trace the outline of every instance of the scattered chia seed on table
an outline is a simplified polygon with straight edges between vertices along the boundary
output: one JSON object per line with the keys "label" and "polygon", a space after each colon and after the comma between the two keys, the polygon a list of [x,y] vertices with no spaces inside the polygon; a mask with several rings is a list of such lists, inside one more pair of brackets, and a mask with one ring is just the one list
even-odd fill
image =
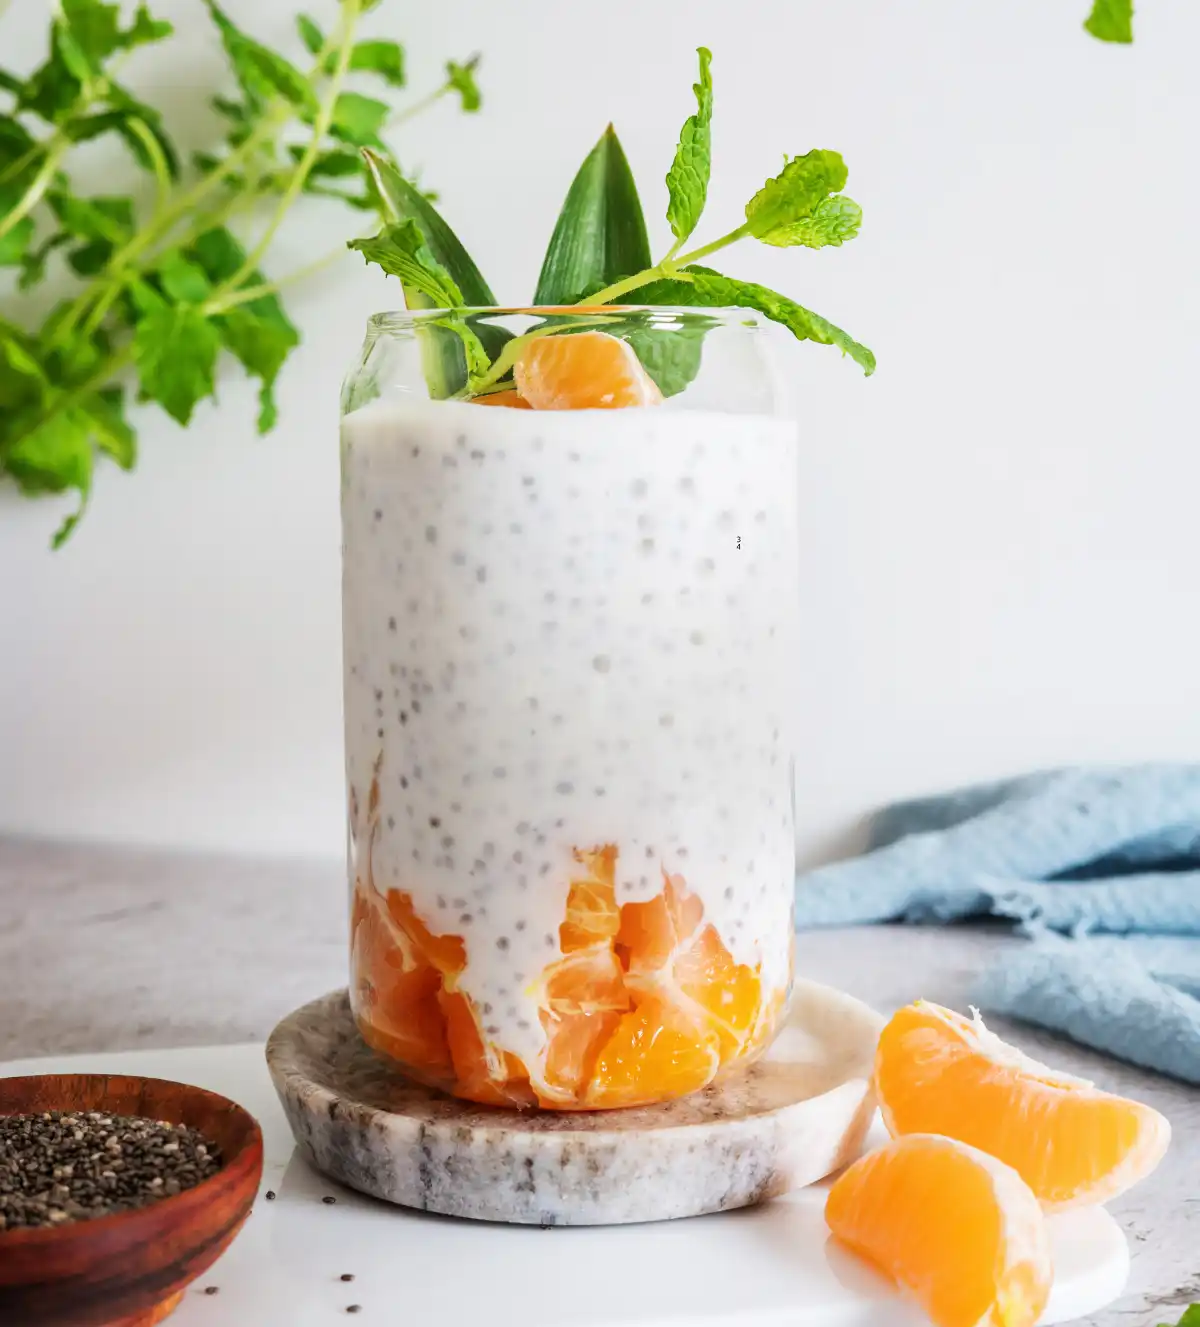
{"label": "scattered chia seed on table", "polygon": [[190,1189],[219,1171],[222,1162],[218,1146],[188,1126],[102,1112],[55,1112],[0,1116],[0,1231],[61,1225],[139,1208]]}

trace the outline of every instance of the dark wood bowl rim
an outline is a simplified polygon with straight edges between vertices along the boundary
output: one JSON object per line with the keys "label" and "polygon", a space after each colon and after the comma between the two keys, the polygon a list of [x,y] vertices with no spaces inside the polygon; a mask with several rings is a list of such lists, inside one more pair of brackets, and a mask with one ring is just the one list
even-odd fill
{"label": "dark wood bowl rim", "polygon": [[[61,1246],[74,1240],[82,1244],[120,1228],[123,1235],[147,1240],[161,1236],[164,1224],[186,1226],[192,1217],[221,1195],[233,1195],[250,1188],[256,1189],[263,1158],[262,1131],[255,1117],[234,1101],[203,1088],[145,1076],[115,1073],[111,1074],[66,1074],[17,1076],[0,1080],[0,1087],[31,1082],[51,1085],[55,1079],[102,1082],[121,1079],[133,1084],[183,1088],[189,1101],[206,1099],[215,1111],[225,1110],[248,1127],[244,1139],[233,1155],[225,1158],[220,1171],[192,1188],[131,1211],[69,1223],[58,1227],[42,1227],[0,1232],[0,1255],[16,1249],[36,1252],[40,1247]],[[29,1113],[0,1107],[0,1116]],[[75,1111],[95,1108],[74,1106],[65,1108]]]}

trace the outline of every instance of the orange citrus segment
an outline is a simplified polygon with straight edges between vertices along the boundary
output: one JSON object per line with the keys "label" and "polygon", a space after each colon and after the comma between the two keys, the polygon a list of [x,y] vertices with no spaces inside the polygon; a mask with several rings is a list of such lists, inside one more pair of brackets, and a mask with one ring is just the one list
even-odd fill
{"label": "orange citrus segment", "polygon": [[1015,1172],[996,1159],[955,1140],[916,1133],[895,1140],[851,1165],[833,1185],[826,1203],[825,1218],[834,1236],[908,1290],[938,1327],[1033,1327],[1045,1307],[1053,1275],[1045,1219],[1035,1196]]}
{"label": "orange citrus segment", "polygon": [[515,390],[506,390],[501,392],[491,393],[471,398],[471,403],[488,406],[498,406],[522,409],[532,409],[530,403],[526,400]]}
{"label": "orange citrus segment", "polygon": [[541,1003],[546,1009],[559,1014],[593,1013],[605,1011],[626,1011],[629,1007],[629,997],[624,984],[624,973],[610,945],[599,944],[569,954],[546,968],[541,986]]}
{"label": "orange citrus segment", "polygon": [[988,1031],[977,1014],[972,1020],[935,1004],[920,1001],[895,1013],[881,1035],[875,1064],[875,1085],[883,1117],[890,1134],[937,1133],[969,1143],[1013,1167],[1048,1209],[1106,1202],[1149,1174],[1163,1157],[1170,1140],[1170,1123],[1150,1107],[1093,1089],[1089,1083],[1060,1074],[1032,1061]]}
{"label": "orange citrus segment", "polygon": [[663,871],[664,888],[661,894],[644,903],[627,903],[621,908],[619,929],[616,938],[618,952],[630,971],[650,971],[663,968],[677,948],[695,932],[703,916],[703,906],[699,898],[688,891],[682,875],[671,876]]}
{"label": "orange citrus segment", "polygon": [[506,1106],[527,1106],[535,1104],[528,1074],[518,1058],[510,1052],[498,1050],[485,1040],[473,1001],[464,993],[441,991],[438,997],[446,1022],[448,1040],[456,1080],[455,1089],[457,1094],[487,1105]]}
{"label": "orange citrus segment", "polygon": [[592,1108],[613,1108],[643,1105],[687,1095],[709,1084],[721,1063],[716,1036],[664,998],[650,994],[634,1010],[622,1016],[614,1032],[600,1050],[584,1104]]}
{"label": "orange citrus segment", "polygon": [[642,366],[630,344],[603,332],[592,331],[563,335],[545,335],[528,342],[513,368],[518,393],[536,410],[603,409],[653,405],[662,402],[661,392]]}
{"label": "orange citrus segment", "polygon": [[436,969],[420,960],[404,934],[397,935],[380,901],[373,901],[361,893],[356,899],[354,915],[358,918],[352,938],[352,967],[355,981],[356,1005],[374,1035],[363,1033],[375,1049],[391,1055],[421,1073],[438,1074],[449,1070],[451,1062],[445,1027],[438,1001],[442,978]]}
{"label": "orange citrus segment", "polygon": [[612,844],[586,851],[575,850],[575,858],[585,869],[586,875],[572,880],[567,899],[565,920],[560,927],[560,946],[565,954],[611,940],[618,930],[619,918],[615,897],[614,878],[617,850]]}
{"label": "orange citrus segment", "polygon": [[719,1038],[722,1060],[737,1053],[746,1042],[758,1016],[760,1004],[760,979],[749,966],[736,964],[713,926],[707,925],[677,959],[674,968],[674,978],[680,990],[708,1013]]}
{"label": "orange citrus segment", "polygon": [[543,1066],[544,1083],[536,1089],[541,1106],[574,1105],[591,1078],[600,1049],[612,1036],[621,1020],[621,1014],[616,1012],[557,1015],[543,1012],[542,1021],[548,1039]]}
{"label": "orange citrus segment", "polygon": [[402,891],[390,890],[387,896],[388,911],[398,925],[410,939],[424,960],[446,976],[460,973],[466,965],[466,951],[463,939],[456,935],[435,936],[417,915],[411,897]]}

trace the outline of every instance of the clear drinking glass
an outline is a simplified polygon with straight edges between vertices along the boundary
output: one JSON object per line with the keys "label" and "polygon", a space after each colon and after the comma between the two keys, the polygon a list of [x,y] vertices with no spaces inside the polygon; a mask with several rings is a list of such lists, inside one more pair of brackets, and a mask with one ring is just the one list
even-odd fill
{"label": "clear drinking glass", "polygon": [[[649,308],[581,312],[491,309],[380,314],[371,320],[361,356],[344,386],[341,448],[346,759],[348,784],[352,1008],[365,1041],[416,1079],[480,1103],[553,1109],[594,1109],[650,1104],[696,1091],[757,1054],[773,1039],[791,990],[794,868],[792,697],[798,605],[796,426],[783,418],[765,329],[745,312]],[[624,409],[484,409],[477,401],[442,398],[463,344],[450,319],[470,326],[493,355],[508,337],[539,327],[561,336],[598,328],[627,342],[664,391],[663,403]]]}

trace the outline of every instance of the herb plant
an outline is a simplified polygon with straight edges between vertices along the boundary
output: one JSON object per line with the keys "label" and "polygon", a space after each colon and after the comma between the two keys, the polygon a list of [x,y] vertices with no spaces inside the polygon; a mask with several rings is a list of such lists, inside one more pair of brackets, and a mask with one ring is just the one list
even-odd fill
{"label": "herb plant", "polygon": [[[843,193],[848,173],[841,155],[821,148],[787,160],[780,174],[768,180],[745,206],[743,219],[712,241],[689,245],[704,211],[710,177],[713,94],[710,51],[700,47],[695,113],[686,119],[667,178],[667,216],[674,242],[657,263],[652,260],[641,204],[628,164],[611,124],[582,165],[568,193],[545,258],[535,293],[536,305],[583,305],[601,323],[613,324],[604,307],[627,298],[633,304],[710,308],[734,306],[758,311],[802,339],[837,347],[870,375],[876,364],[874,353],[827,319],[772,289],[715,272],[701,261],[747,238],[776,247],[819,248],[842,245],[857,236],[862,217],[860,206]],[[530,337],[565,333],[582,323],[550,317],[522,336],[510,339],[463,308],[496,303],[489,287],[443,219],[375,152],[363,152],[391,218],[374,238],[349,242],[371,263],[400,278],[408,307],[444,310],[420,332],[438,343],[438,353],[425,356],[428,385],[434,397],[473,396],[510,388],[513,367]],[[694,336],[646,330],[627,335],[640,359],[666,396],[683,389],[697,372],[700,348]]]}
{"label": "herb plant", "polygon": [[[393,40],[357,39],[358,20],[380,0],[337,0],[327,31],[305,13],[295,22],[311,60],[304,70],[239,29],[215,0],[204,0],[236,79],[238,95],[211,99],[226,128],[218,150],[196,154],[186,172],[158,111],[140,100],[118,80],[122,65],[132,50],[169,39],[173,27],[141,5],[125,27],[117,4],[97,0],[57,0],[46,61],[25,79],[0,69],[0,267],[13,268],[21,291],[47,280],[56,253],[82,282],[74,296],[58,302],[36,327],[0,315],[0,472],[30,496],[76,489],[81,503],[54,536],[55,547],[67,539],[87,504],[97,450],[129,470],[136,459],[136,433],[127,416],[126,375],[136,375],[138,400],[154,402],[186,426],[198,402],[214,394],[220,356],[228,351],[261,383],[258,430],[268,432],[276,422],[275,380],[299,337],[279,298],[279,289],[338,256],[272,280],[260,271],[280,224],[302,195],[335,199],[366,214],[390,215],[358,153],[364,147],[401,178],[381,135],[444,97],[456,97],[466,112],[480,108],[473,61],[448,64],[443,86],[399,111],[386,99],[406,84],[404,49]],[[88,197],[77,192],[65,167],[78,144],[111,136],[122,140],[134,162],[153,181],[154,201],[140,208],[132,192]],[[367,79],[373,96],[352,86]]]}

